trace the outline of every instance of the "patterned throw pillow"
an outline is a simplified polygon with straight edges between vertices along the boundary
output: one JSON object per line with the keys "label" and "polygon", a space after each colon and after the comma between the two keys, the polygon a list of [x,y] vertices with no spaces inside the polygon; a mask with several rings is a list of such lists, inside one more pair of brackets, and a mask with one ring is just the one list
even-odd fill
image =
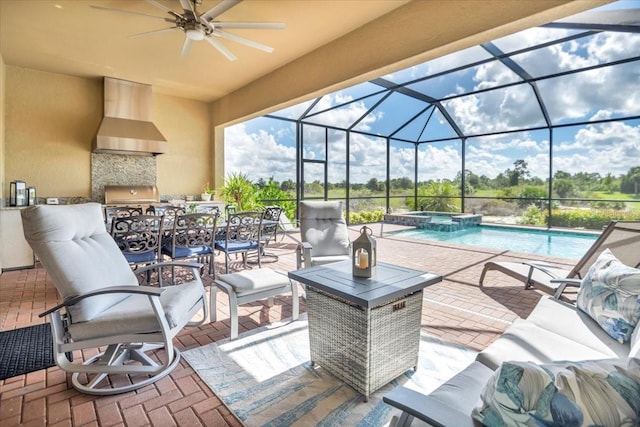
{"label": "patterned throw pillow", "polygon": [[517,426],[637,426],[640,422],[640,361],[633,359],[609,359],[605,360],[570,362],[565,361],[539,365],[531,362],[504,362],[488,381],[481,395],[481,403],[473,411],[472,416],[484,425],[490,427]]}
{"label": "patterned throw pillow", "polygon": [[588,314],[613,338],[622,343],[628,342],[640,318],[640,270],[624,265],[612,254],[610,250],[606,248],[591,267],[582,281],[577,297],[577,307]]}

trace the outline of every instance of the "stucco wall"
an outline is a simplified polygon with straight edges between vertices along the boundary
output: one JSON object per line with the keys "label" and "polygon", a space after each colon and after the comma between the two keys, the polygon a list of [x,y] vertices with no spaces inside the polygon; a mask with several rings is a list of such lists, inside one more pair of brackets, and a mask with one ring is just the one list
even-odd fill
{"label": "stucco wall", "polygon": [[[4,105],[6,115],[5,128],[5,183],[20,179],[37,188],[38,197],[91,197],[91,153],[92,141],[101,120],[103,109],[103,90],[102,79],[89,79],[39,71],[20,67],[7,66]],[[170,143],[169,153],[158,156],[158,186],[161,194],[199,194],[202,185],[212,178],[211,156],[208,105],[202,102],[153,93],[153,120]],[[6,197],[8,191],[5,184],[3,190]]]}
{"label": "stucco wall", "polygon": [[203,102],[153,93],[153,121],[169,142],[169,152],[157,157],[157,186],[162,194],[183,194],[187,192],[199,195],[207,182],[213,183],[212,167],[213,163],[209,114],[209,105]]}
{"label": "stucco wall", "polygon": [[6,71],[5,178],[6,182],[18,179],[26,181],[28,186],[36,186],[39,197],[56,196],[90,196],[90,161],[91,139],[99,124],[102,110],[99,102],[102,98],[100,80],[91,80],[11,66],[7,66]]}
{"label": "stucco wall", "polygon": [[[5,192],[8,196],[8,183],[5,187],[5,157],[4,153],[5,139],[5,71],[6,67],[2,56],[0,53],[0,200],[4,200]],[[1,201],[0,206],[2,206]]]}

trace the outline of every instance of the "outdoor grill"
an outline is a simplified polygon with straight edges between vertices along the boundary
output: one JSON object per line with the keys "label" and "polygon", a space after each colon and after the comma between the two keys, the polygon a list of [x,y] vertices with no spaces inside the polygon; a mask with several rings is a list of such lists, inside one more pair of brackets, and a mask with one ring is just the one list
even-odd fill
{"label": "outdoor grill", "polygon": [[132,185],[128,186],[105,186],[104,188],[105,206],[138,206],[146,208],[152,205],[160,205],[160,196],[157,187],[154,185],[149,185],[145,186],[141,185]]}

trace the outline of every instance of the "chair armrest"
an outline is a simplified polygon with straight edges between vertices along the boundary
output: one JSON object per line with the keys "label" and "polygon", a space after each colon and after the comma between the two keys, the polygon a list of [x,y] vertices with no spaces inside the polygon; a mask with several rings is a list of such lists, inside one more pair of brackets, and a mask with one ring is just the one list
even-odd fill
{"label": "chair armrest", "polygon": [[60,304],[40,314],[39,317],[45,317],[45,316],[61,309],[61,308],[71,306],[76,304],[80,301],[87,298],[100,295],[116,293],[140,294],[159,297],[166,289],[148,286],[116,286],[112,287],[103,288],[81,295],[70,297],[66,299]]}
{"label": "chair armrest", "polygon": [[135,272],[137,274],[145,272],[151,270],[161,269],[167,267],[181,267],[198,269],[203,267],[204,264],[200,263],[188,262],[172,261],[167,262],[163,262],[152,264],[136,269]]}
{"label": "chair armrest", "polygon": [[560,277],[549,269],[552,268],[561,268],[561,267],[554,265],[546,263],[538,262],[524,262],[523,264],[527,265],[532,268],[534,268],[548,275],[554,279],[559,279],[562,277]]}
{"label": "chair armrest", "polygon": [[435,427],[463,427],[467,426],[471,427],[476,425],[471,417],[460,412],[450,407],[444,403],[432,397],[404,387],[397,387],[383,397],[384,402],[403,411],[410,415],[428,423]]}
{"label": "chair armrest", "polygon": [[575,279],[563,278],[561,279],[551,279],[550,283],[558,283],[559,285],[556,290],[553,296],[554,299],[561,299],[562,295],[564,291],[567,286],[574,287],[580,287],[581,283],[581,279]]}
{"label": "chair armrest", "polygon": [[303,268],[303,262],[305,268],[311,266],[311,255],[312,245],[308,242],[302,242],[298,245],[297,252],[297,269]]}

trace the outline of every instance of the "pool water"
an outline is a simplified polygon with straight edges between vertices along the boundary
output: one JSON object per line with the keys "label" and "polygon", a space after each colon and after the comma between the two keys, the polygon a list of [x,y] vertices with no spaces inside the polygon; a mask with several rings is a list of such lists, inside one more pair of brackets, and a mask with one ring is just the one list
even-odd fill
{"label": "pool water", "polygon": [[441,232],[429,230],[415,229],[396,232],[392,234],[399,236],[448,242],[506,250],[565,258],[580,259],[591,246],[598,236],[594,234],[585,234],[543,230],[533,230],[481,225],[463,230],[451,232]]}

